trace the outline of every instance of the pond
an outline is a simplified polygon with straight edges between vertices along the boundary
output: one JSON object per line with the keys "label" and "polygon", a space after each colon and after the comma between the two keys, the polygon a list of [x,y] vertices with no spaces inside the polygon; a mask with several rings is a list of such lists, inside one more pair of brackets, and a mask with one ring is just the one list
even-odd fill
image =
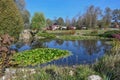
{"label": "pond", "polygon": [[18,51],[20,51],[30,49],[38,48],[43,47],[52,48],[56,48],[64,50],[66,50],[70,51],[71,55],[65,58],[63,58],[49,62],[41,65],[41,66],[50,65],[48,64],[53,64],[59,66],[70,66],[82,64],[91,64],[98,60],[99,58],[103,57],[107,50],[108,51],[109,51],[111,47],[110,44],[107,43],[107,41],[95,40],[76,40],[72,41],[68,40],[70,41],[60,40],[43,40],[43,41],[41,40],[40,42],[36,42],[32,43],[32,46],[26,45],[23,46],[18,49]]}

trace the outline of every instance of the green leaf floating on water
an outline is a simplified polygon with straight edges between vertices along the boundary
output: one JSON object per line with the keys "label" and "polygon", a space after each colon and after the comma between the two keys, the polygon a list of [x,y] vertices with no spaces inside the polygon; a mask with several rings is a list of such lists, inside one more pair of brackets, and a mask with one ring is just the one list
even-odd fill
{"label": "green leaf floating on water", "polygon": [[17,64],[19,66],[26,66],[30,65],[34,66],[35,65],[44,63],[49,62],[53,60],[59,59],[60,58],[65,57],[71,54],[67,51],[65,50],[56,49],[48,48],[37,48],[39,49],[30,50],[22,52],[17,53],[13,55],[12,60],[12,64]]}

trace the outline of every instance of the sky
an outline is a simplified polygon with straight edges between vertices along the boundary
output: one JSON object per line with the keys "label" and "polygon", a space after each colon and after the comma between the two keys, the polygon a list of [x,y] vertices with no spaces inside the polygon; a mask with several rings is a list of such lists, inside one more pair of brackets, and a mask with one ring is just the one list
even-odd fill
{"label": "sky", "polygon": [[110,7],[112,9],[120,9],[120,4],[119,0],[25,0],[26,4],[26,8],[30,13],[32,18],[32,16],[33,16],[35,12],[40,12],[44,13],[44,14],[46,18],[55,19],[61,17],[65,19],[66,17],[70,18],[70,19],[79,15],[82,15],[85,11],[90,5],[94,5],[96,7],[100,7],[103,11],[106,7]]}

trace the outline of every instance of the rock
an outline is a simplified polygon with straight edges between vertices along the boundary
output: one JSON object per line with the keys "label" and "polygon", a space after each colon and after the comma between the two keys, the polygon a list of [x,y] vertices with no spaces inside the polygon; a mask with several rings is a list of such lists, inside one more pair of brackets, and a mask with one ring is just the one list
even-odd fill
{"label": "rock", "polygon": [[88,77],[88,80],[104,80],[98,75],[92,75]]}
{"label": "rock", "polygon": [[15,80],[18,73],[24,73],[22,77],[23,77],[23,79],[27,80],[25,79],[29,73],[30,76],[31,75],[36,73],[35,69],[34,69],[20,68],[21,69],[17,68],[19,69],[6,68],[5,73],[5,75],[0,78],[0,80]]}
{"label": "rock", "polygon": [[69,73],[70,76],[73,76],[75,74],[73,70],[70,70]]}
{"label": "rock", "polygon": [[32,35],[29,29],[26,29],[22,31],[20,35],[19,40],[23,42],[28,43],[32,41]]}

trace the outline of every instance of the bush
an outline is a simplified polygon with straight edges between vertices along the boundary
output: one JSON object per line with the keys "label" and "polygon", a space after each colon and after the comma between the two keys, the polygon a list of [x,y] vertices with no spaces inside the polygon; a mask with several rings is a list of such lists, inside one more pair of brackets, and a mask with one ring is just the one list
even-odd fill
{"label": "bush", "polygon": [[119,39],[120,41],[120,34],[113,34],[113,36],[112,34],[113,38]]}
{"label": "bush", "polygon": [[[4,73],[5,68],[10,66],[9,65],[10,57],[16,52],[14,50],[10,50],[9,48],[12,43],[14,42],[14,38],[10,36],[7,34],[0,36],[0,75]],[[2,76],[0,76],[0,77],[1,77]]]}
{"label": "bush", "polygon": [[114,33],[115,34],[119,34],[120,32],[119,30],[110,30],[112,31],[107,31],[102,34],[101,34],[98,36],[104,37],[113,38]]}

